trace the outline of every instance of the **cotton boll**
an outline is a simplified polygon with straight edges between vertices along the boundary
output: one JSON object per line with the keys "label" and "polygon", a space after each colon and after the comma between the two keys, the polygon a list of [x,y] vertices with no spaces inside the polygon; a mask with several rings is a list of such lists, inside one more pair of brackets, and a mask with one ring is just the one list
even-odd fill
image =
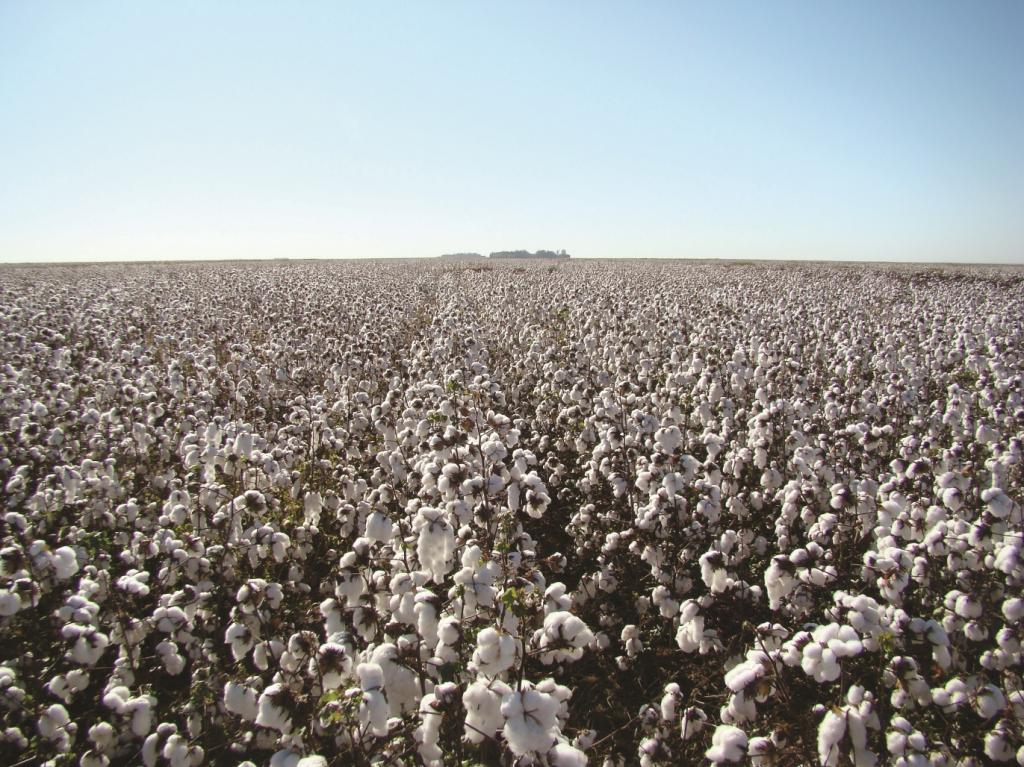
{"label": "cotton boll", "polygon": [[543,628],[534,635],[533,643],[541,649],[540,660],[546,664],[577,660],[582,656],[584,648],[594,639],[593,634],[583,621],[569,612],[560,611],[551,613],[545,616]]}
{"label": "cotton boll", "polygon": [[549,750],[556,742],[558,733],[557,716],[560,702],[552,695],[539,691],[529,682],[524,682],[519,691],[512,691],[503,696],[500,709],[505,722],[502,732],[511,750],[518,756],[523,756],[532,752],[543,753]]}
{"label": "cotton boll", "polygon": [[51,561],[54,568],[56,578],[62,581],[71,578],[79,569],[76,555],[73,549],[67,546],[62,546],[54,551],[52,557]]}
{"label": "cotton boll", "polygon": [[637,656],[643,649],[639,628],[633,624],[627,624],[621,631],[620,638],[623,643],[627,656],[631,658]]}
{"label": "cotton boll", "polygon": [[293,702],[291,693],[285,685],[279,683],[268,686],[260,695],[257,702],[258,711],[255,721],[258,725],[278,730],[285,734],[291,733],[292,725],[291,719]]}
{"label": "cotton boll", "polygon": [[682,740],[686,741],[694,737],[702,731],[707,721],[707,716],[701,708],[693,707],[688,707],[683,713],[681,717],[680,731]]}
{"label": "cotton boll", "polygon": [[793,576],[795,572],[795,567],[787,556],[783,555],[774,556],[772,562],[765,572],[764,579],[766,589],[769,599],[769,607],[773,610],[780,609],[782,600],[792,592],[797,584]]}
{"label": "cotton boll", "polygon": [[441,510],[423,506],[418,512],[413,527],[418,530],[417,557],[421,566],[431,577],[435,583],[442,583],[446,575],[451,571],[454,559],[455,547],[454,531]]}
{"label": "cotton boll", "polygon": [[423,762],[431,767],[441,767],[443,752],[438,743],[442,718],[441,710],[443,706],[435,695],[431,693],[424,696],[420,703],[420,725],[414,730],[414,739],[419,743],[417,750]]}
{"label": "cotton boll", "polygon": [[257,699],[258,699],[257,691],[250,687],[230,681],[224,685],[223,700],[226,710],[246,720],[255,722],[259,712]]}
{"label": "cotton boll", "polygon": [[700,557],[700,563],[702,579],[712,593],[723,593],[727,589],[729,580],[725,565],[725,560],[723,554],[717,551],[708,551]]}
{"label": "cotton boll", "polygon": [[470,669],[484,676],[495,677],[515,665],[518,655],[518,644],[515,637],[498,631],[492,627],[488,627],[479,632],[477,639],[477,646],[474,651],[470,665]]}
{"label": "cotton boll", "polygon": [[820,764],[824,766],[833,767],[838,764],[840,754],[839,743],[843,738],[846,732],[846,719],[843,714],[830,710],[825,715],[818,728],[817,745]]}
{"label": "cotton boll", "polygon": [[712,745],[705,753],[705,757],[716,764],[732,763],[741,762],[745,758],[748,741],[746,734],[740,728],[726,724],[722,724],[717,727],[712,737]]}
{"label": "cotton boll", "polygon": [[682,699],[681,691],[678,683],[669,683],[666,687],[660,706],[662,722],[674,722],[676,718],[677,708]]}
{"label": "cotton boll", "polygon": [[416,674],[400,662],[398,647],[388,642],[375,647],[368,660],[379,667],[383,673],[383,685],[389,705],[390,716],[400,717],[416,709],[421,696]]}
{"label": "cotton boll", "polygon": [[1007,622],[1013,624],[1019,622],[1024,616],[1024,599],[1011,597],[1006,599],[1002,605],[1002,613]]}
{"label": "cotton boll", "polygon": [[359,714],[361,725],[369,728],[369,732],[378,737],[384,737],[388,731],[387,723],[389,712],[388,702],[382,692],[384,684],[384,672],[377,663],[362,663],[357,666],[356,670],[362,692]]}
{"label": "cotton boll", "polygon": [[463,704],[466,710],[465,729],[465,738],[473,743],[480,743],[487,737],[492,737],[505,725],[501,709],[503,697],[511,694],[511,688],[502,681],[478,679],[468,686],[462,696]]}
{"label": "cotton boll", "polygon": [[0,589],[0,617],[7,617],[16,614],[22,607],[21,599],[19,595],[7,589]]}
{"label": "cotton boll", "polygon": [[328,767],[328,762],[326,758],[320,755],[309,755],[298,760],[295,767]]}
{"label": "cotton boll", "polygon": [[336,642],[326,642],[318,647],[315,660],[310,661],[311,667],[319,673],[324,689],[329,690],[337,689],[349,679],[352,667],[352,660],[344,645]]}
{"label": "cotton boll", "polygon": [[1009,516],[1013,510],[1014,504],[1013,500],[1000,488],[989,488],[982,492],[982,500],[986,503],[990,513],[998,519],[1003,519]]}
{"label": "cotton boll", "polygon": [[67,741],[68,727],[72,724],[67,711],[61,704],[54,704],[45,709],[39,719],[37,727],[41,735],[48,740],[55,741]]}
{"label": "cotton boll", "polygon": [[374,510],[366,519],[364,531],[364,535],[367,540],[375,542],[386,543],[390,541],[394,533],[394,524],[387,516]]}
{"label": "cotton boll", "polygon": [[1004,726],[998,726],[986,734],[984,741],[984,751],[986,756],[994,762],[1009,762],[1015,758],[1011,733]]}
{"label": "cotton boll", "polygon": [[586,767],[588,761],[585,753],[581,750],[567,743],[561,742],[555,745],[551,750],[547,752],[546,758],[551,767]]}
{"label": "cotton boll", "polygon": [[1006,699],[1001,690],[993,684],[987,684],[980,688],[977,692],[974,698],[974,707],[979,716],[985,719],[990,719],[996,716],[1006,708]]}

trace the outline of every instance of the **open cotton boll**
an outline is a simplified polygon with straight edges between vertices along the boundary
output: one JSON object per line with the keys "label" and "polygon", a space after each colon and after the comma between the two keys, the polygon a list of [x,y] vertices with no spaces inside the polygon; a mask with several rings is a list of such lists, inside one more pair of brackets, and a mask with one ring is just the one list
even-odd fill
{"label": "open cotton boll", "polygon": [[1001,609],[1004,617],[1008,623],[1016,623],[1024,617],[1024,599],[1011,597],[1003,602]]}
{"label": "open cotton boll", "polygon": [[421,689],[415,673],[400,662],[397,646],[388,642],[375,647],[368,661],[379,666],[383,673],[383,686],[385,690],[391,716],[400,717],[416,709],[419,701]]}
{"label": "open cotton boll", "polygon": [[988,509],[992,515],[999,519],[1004,519],[1011,514],[1014,504],[1013,500],[1000,488],[988,488],[982,492],[982,499],[987,505]]}
{"label": "open cotton boll", "polygon": [[417,556],[421,566],[431,577],[435,583],[442,583],[454,565],[455,543],[454,531],[445,518],[442,510],[429,507],[421,507],[412,526],[418,531]]}
{"label": "open cotton boll", "polygon": [[620,634],[620,638],[623,643],[627,656],[632,658],[639,654],[643,649],[643,645],[640,636],[640,630],[636,625],[632,624],[625,625]]}
{"label": "open cotton boll", "polygon": [[441,706],[436,696],[432,693],[427,693],[420,702],[420,725],[414,730],[414,738],[418,744],[417,750],[424,764],[430,767],[441,767],[443,752],[438,743],[442,719]]}
{"label": "open cotton boll", "polygon": [[999,688],[992,684],[986,684],[977,691],[974,700],[974,707],[979,716],[984,719],[990,719],[994,717],[1004,710],[1007,704],[1005,696]]}
{"label": "open cotton boll", "polygon": [[384,673],[380,665],[373,663],[362,663],[357,666],[356,671],[362,691],[362,695],[359,710],[359,717],[361,726],[366,727],[371,734],[381,737],[387,734],[389,710],[388,702],[383,693]]}
{"label": "open cotton boll", "polygon": [[73,549],[67,546],[62,546],[54,551],[51,560],[57,580],[66,580],[72,577],[79,569],[76,555]]}
{"label": "open cotton boll", "polygon": [[390,541],[394,532],[394,525],[390,518],[378,511],[375,511],[367,516],[364,529],[364,537],[370,541],[382,543],[386,543]]}
{"label": "open cotton boll", "polygon": [[38,721],[37,727],[40,734],[48,740],[58,740],[67,737],[66,729],[71,721],[66,709],[60,704],[53,704],[44,710]]}
{"label": "open cotton boll", "polygon": [[318,647],[315,660],[311,660],[311,667],[315,662],[315,670],[319,673],[325,690],[331,690],[339,688],[350,676],[352,665],[352,660],[344,645],[336,642],[326,642]]}
{"label": "open cotton boll", "polygon": [[586,767],[588,761],[586,755],[583,751],[568,743],[563,742],[559,742],[545,755],[548,763],[553,767]]}
{"label": "open cotton boll", "polygon": [[326,758],[320,755],[313,754],[299,759],[295,766],[296,767],[328,767],[328,762]]}
{"label": "open cotton boll", "polygon": [[500,710],[505,722],[502,732],[510,748],[516,755],[521,756],[532,753],[545,753],[555,744],[559,732],[557,719],[560,703],[554,695],[542,692],[529,682],[523,682],[520,690],[510,692],[503,697]]}
{"label": "open cotton boll", "polygon": [[727,571],[725,567],[725,559],[722,553],[718,551],[708,551],[700,557],[701,577],[712,593],[722,593],[727,590],[729,581]]}
{"label": "open cotton boll", "polygon": [[504,696],[511,694],[511,688],[505,683],[499,680],[490,680],[478,679],[467,687],[461,699],[466,710],[465,727],[465,738],[473,743],[480,743],[487,737],[492,737],[505,725],[501,707]]}
{"label": "open cotton boll", "polygon": [[278,683],[267,687],[259,697],[257,703],[258,711],[255,723],[261,726],[278,730],[285,734],[290,733],[292,728],[292,711],[293,703],[292,694],[285,685]]}
{"label": "open cotton boll", "polygon": [[681,690],[679,685],[673,682],[666,685],[663,697],[660,704],[661,716],[662,721],[667,722],[674,722],[676,717],[677,709],[682,700]]}
{"label": "open cotton boll", "polygon": [[730,669],[725,676],[725,685],[736,694],[745,690],[765,675],[770,667],[769,658],[761,650],[756,650],[749,653],[747,659]]}
{"label": "open cotton boll", "polygon": [[765,572],[764,579],[770,609],[775,610],[780,609],[783,599],[793,591],[797,584],[794,576],[796,569],[788,557],[784,555],[778,555],[773,558],[771,563]]}
{"label": "open cotton boll", "polygon": [[569,612],[560,611],[551,613],[545,616],[543,627],[534,634],[533,643],[541,649],[540,660],[546,664],[578,660],[583,654],[584,648],[594,639],[594,635],[582,620]]}
{"label": "open cotton boll", "polygon": [[744,731],[732,725],[721,724],[716,729],[712,737],[712,745],[705,753],[706,758],[716,764],[732,763],[742,761],[745,756],[748,742],[748,738]]}
{"label": "open cotton boll", "polygon": [[838,765],[840,753],[839,744],[846,732],[846,719],[844,715],[829,709],[818,728],[817,743],[819,762],[824,767],[834,767]]}
{"label": "open cotton boll", "polygon": [[513,666],[516,662],[518,645],[516,638],[506,633],[502,633],[492,627],[487,627],[479,632],[477,636],[477,644],[470,663],[470,669],[484,676],[494,677]]}
{"label": "open cotton boll", "polygon": [[230,681],[224,684],[223,699],[225,707],[229,712],[241,717],[246,720],[255,722],[259,712],[257,702],[258,697],[256,689]]}
{"label": "open cotton boll", "polygon": [[16,614],[22,607],[22,602],[20,596],[12,591],[7,589],[0,589],[0,617],[7,617]]}

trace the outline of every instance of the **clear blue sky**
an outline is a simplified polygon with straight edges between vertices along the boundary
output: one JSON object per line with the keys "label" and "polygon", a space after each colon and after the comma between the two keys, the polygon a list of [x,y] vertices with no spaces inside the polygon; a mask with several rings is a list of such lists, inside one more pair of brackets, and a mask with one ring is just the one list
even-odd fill
{"label": "clear blue sky", "polygon": [[59,2],[3,0],[0,4],[0,260],[289,257],[414,257],[463,250],[562,248],[582,257],[694,257],[1024,261],[1024,2],[832,2],[357,2]]}

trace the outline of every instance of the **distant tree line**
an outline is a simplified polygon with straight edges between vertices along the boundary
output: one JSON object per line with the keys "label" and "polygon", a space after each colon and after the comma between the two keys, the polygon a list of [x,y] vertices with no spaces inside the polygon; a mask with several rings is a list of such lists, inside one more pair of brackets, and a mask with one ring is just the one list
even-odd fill
{"label": "distant tree line", "polygon": [[490,253],[490,258],[495,259],[519,259],[530,258],[553,259],[570,259],[569,255],[564,249],[559,251],[539,250],[534,253],[525,250],[503,251],[494,252]]}

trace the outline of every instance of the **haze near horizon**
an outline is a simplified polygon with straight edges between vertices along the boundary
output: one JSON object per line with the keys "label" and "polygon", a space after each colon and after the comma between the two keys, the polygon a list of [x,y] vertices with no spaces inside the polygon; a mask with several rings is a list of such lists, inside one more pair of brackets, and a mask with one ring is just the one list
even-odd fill
{"label": "haze near horizon", "polygon": [[519,3],[498,8],[460,1],[430,4],[241,3],[4,3],[0,9],[0,261],[415,257],[462,251],[564,249],[579,257],[889,260],[1022,263],[1024,254],[1024,4],[1000,1],[972,4],[951,2],[861,3]]}

